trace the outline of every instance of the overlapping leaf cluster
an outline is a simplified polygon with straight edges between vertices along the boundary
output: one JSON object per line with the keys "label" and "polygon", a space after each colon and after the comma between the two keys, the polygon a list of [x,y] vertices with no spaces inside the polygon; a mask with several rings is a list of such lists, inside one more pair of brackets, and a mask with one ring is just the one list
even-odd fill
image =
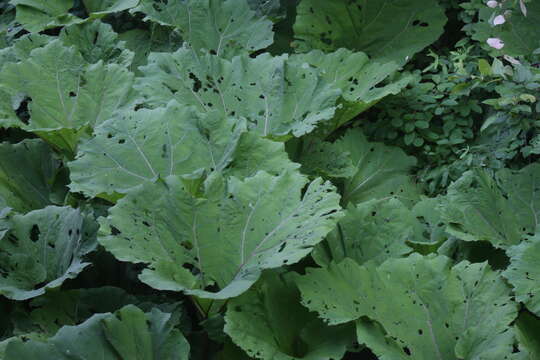
{"label": "overlapping leaf cluster", "polygon": [[366,357],[385,359],[537,359],[540,345],[534,334],[540,330],[540,238],[537,232],[540,207],[540,167],[535,162],[525,167],[469,170],[436,197],[427,198],[414,176],[418,165],[416,157],[397,146],[374,142],[357,126],[371,116],[373,105],[418,85],[417,79],[402,67],[441,36],[448,17],[438,1],[306,0],[295,2],[247,0],[171,0],[76,1],[14,0],[0,7],[0,312],[0,359],[331,359]]}

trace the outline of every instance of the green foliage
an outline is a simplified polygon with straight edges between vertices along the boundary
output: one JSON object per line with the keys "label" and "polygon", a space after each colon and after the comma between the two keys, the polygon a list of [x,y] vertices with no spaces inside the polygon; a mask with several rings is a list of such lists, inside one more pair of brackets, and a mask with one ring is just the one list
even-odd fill
{"label": "green foliage", "polygon": [[347,359],[534,360],[540,359],[540,228],[539,224],[540,86],[539,0],[292,0],[13,0],[0,2],[0,345],[0,360],[134,359],[139,360],[343,360]]}

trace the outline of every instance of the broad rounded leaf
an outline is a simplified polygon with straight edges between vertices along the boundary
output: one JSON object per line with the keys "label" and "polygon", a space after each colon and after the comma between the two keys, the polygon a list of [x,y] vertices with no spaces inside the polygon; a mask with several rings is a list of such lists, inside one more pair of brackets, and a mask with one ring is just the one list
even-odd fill
{"label": "broad rounded leaf", "polygon": [[73,154],[82,128],[86,126],[94,126],[109,118],[120,109],[131,106],[132,101],[131,94],[134,75],[118,64],[105,65],[101,62],[88,66],[74,47],[65,47],[60,40],[54,40],[42,48],[33,49],[29,58],[17,63],[9,63],[4,66],[0,74],[0,85],[13,95],[23,94],[27,98],[30,117],[28,124],[20,122],[19,126],[24,130],[34,132],[53,145]]}
{"label": "broad rounded leaf", "polygon": [[340,220],[336,229],[331,232],[325,241],[317,246],[312,255],[317,263],[322,266],[328,265],[332,261],[338,263],[347,258],[354,259],[359,265],[371,260],[379,264],[392,257],[403,257],[413,251],[406,243],[407,241],[416,240],[424,229],[411,211],[396,198],[373,200],[349,206],[345,213],[345,217]]}
{"label": "broad rounded leaf", "polygon": [[96,314],[82,324],[75,326],[65,326],[60,329],[55,336],[45,341],[30,340],[25,342],[19,339],[11,341],[7,346],[5,360],[25,359],[46,360],[93,359],[108,360],[126,359],[141,360],[187,360],[189,356],[189,345],[179,330],[173,328],[174,322],[170,320],[171,316],[156,309],[146,314],[138,308],[132,305],[127,305],[115,313]]}
{"label": "broad rounded leaf", "polygon": [[10,3],[16,6],[16,19],[27,31],[34,32],[39,32],[46,29],[83,22],[85,20],[68,13],[68,12],[74,5],[73,0],[11,0]]}
{"label": "broad rounded leaf", "polygon": [[341,359],[345,352],[348,345],[352,344],[354,332],[352,327],[348,325],[331,327],[323,323],[315,314],[310,312],[299,303],[300,295],[293,281],[294,273],[280,273],[275,271],[263,275],[261,281],[254,287],[239,297],[231,300],[228,304],[225,320],[225,331],[237,345],[253,358],[267,360],[290,360],[303,359],[308,360],[331,359]]}
{"label": "broad rounded leaf", "polygon": [[448,223],[447,232],[465,241],[488,241],[496,247],[504,249],[510,246],[519,244],[522,238],[528,234],[534,234],[540,209],[540,165],[532,164],[519,171],[504,169],[497,172],[494,178],[485,171],[481,170],[466,173],[457,181],[449,187],[447,196],[442,200],[441,209],[443,220]]}
{"label": "broad rounded leaf", "polygon": [[246,0],[196,0],[157,2],[151,0],[141,0],[140,4],[132,11],[141,12],[147,15],[144,20],[157,22],[162,25],[171,26],[178,30],[185,41],[197,52],[203,49],[222,57],[230,58],[234,56],[263,49],[271,45],[273,41],[272,22],[264,17],[258,17],[250,8]]}
{"label": "broad rounded leaf", "polygon": [[233,156],[233,160],[226,172],[227,175],[242,178],[253,176],[259,171],[264,171],[274,175],[278,175],[284,172],[298,169],[300,165],[291,161],[288,156],[283,143],[274,141],[260,137],[254,133],[246,132],[241,136],[237,147]]}
{"label": "broad rounded leaf", "polygon": [[[339,198],[330,184],[318,179],[311,183],[302,195],[307,179],[296,173],[287,173],[276,177],[260,171],[254,176],[242,181],[232,177],[226,185],[226,190],[215,190],[207,189],[206,199],[194,198],[184,190],[181,180],[174,176],[154,184],[148,183],[130,192],[111,209],[108,217],[102,220],[99,242],[119,260],[146,264],[147,268],[139,275],[142,281],[157,289],[179,291],[201,297],[222,299],[236,296],[245,291],[258,279],[262,270],[297,262],[309,253],[314,245],[321,241],[340,217]],[[212,284],[218,291],[208,289]]]}
{"label": "broad rounded leaf", "polygon": [[[322,269],[312,269],[297,280],[303,299],[303,304],[313,311],[317,311],[321,317],[331,324],[338,324],[358,319],[357,324],[358,341],[367,345],[380,358],[429,360],[482,359],[502,359],[512,353],[513,333],[507,328],[517,315],[517,304],[511,300],[511,291],[502,278],[485,263],[479,264],[461,263],[452,267],[450,259],[443,256],[423,256],[415,254],[405,259],[390,259],[378,267],[371,263],[361,266],[349,259]],[[369,322],[366,317],[377,323]]]}
{"label": "broad rounded leaf", "polygon": [[297,16],[294,29],[298,50],[303,51],[317,49],[331,51],[342,47],[357,51],[364,51],[372,58],[391,60],[401,64],[405,62],[410,57],[438,39],[447,20],[443,9],[436,0],[336,0],[332,1],[320,0],[301,0],[297,10]]}
{"label": "broad rounded leaf", "polygon": [[369,143],[360,130],[354,129],[348,131],[343,137],[334,142],[337,151],[348,152],[355,168],[355,174],[345,181],[344,196],[345,202],[357,203],[374,199],[380,199],[395,196],[406,204],[413,204],[418,197],[418,190],[408,173],[416,164],[416,159],[405,154],[400,148],[387,146],[381,143]]}
{"label": "broad rounded leaf", "polygon": [[72,183],[70,185],[71,191],[80,192],[92,197],[102,193],[111,194],[115,192],[123,193],[142,183],[173,175],[188,175],[200,169],[211,171],[221,171],[228,165],[236,148],[240,136],[245,129],[245,122],[238,119],[223,117],[217,111],[202,115],[192,107],[183,107],[172,100],[167,106],[154,109],[141,109],[137,111],[128,111],[96,128],[94,137],[80,146],[76,161],[69,163]]}
{"label": "broad rounded leaf", "polygon": [[30,212],[25,215],[7,213],[0,220],[0,235],[3,229],[7,229],[0,240],[0,294],[15,300],[23,300],[38,296],[44,293],[46,289],[59,287],[65,280],[75,278],[89,263],[83,261],[82,257],[94,249],[96,244],[95,239],[96,225],[91,217],[69,207],[58,207],[50,206],[43,209]]}
{"label": "broad rounded leaf", "polygon": [[516,299],[521,302],[532,312],[540,317],[540,233],[526,241],[523,241],[521,244],[511,247],[507,250],[507,254],[510,258],[510,264],[507,269],[503,274],[514,288]]}
{"label": "broad rounded leaf", "polygon": [[251,129],[262,136],[280,137],[291,133],[298,137],[310,132],[321,122],[331,119],[335,111],[335,103],[341,91],[322,80],[318,70],[306,65],[295,63],[289,64],[286,56],[273,57],[265,53],[254,58],[247,56],[234,57],[231,61],[211,55],[199,56],[184,47],[174,53],[154,53],[150,55],[148,65],[140,69],[145,75],[137,81],[136,88],[152,106],[164,105],[173,98],[183,105],[194,105],[202,112],[208,112],[216,109],[225,116],[238,116],[246,118]]}
{"label": "broad rounded leaf", "polygon": [[118,40],[118,34],[115,33],[111,25],[98,21],[94,21],[81,24],[78,24],[63,28],[59,37],[65,46],[75,46],[86,62],[92,64],[101,60],[106,63],[116,63],[126,67],[130,65],[135,54],[126,48],[124,42]]}
{"label": "broad rounded leaf", "polygon": [[382,82],[398,70],[399,66],[394,61],[378,62],[370,61],[367,55],[362,52],[353,52],[347,49],[341,48],[336,51],[326,54],[319,50],[314,50],[308,53],[292,55],[289,61],[295,61],[301,63],[306,63],[320,70],[324,79],[342,91],[341,107],[332,121],[332,131],[371,107],[386,96],[398,94],[410,82],[410,77],[405,76],[395,81],[383,85]]}

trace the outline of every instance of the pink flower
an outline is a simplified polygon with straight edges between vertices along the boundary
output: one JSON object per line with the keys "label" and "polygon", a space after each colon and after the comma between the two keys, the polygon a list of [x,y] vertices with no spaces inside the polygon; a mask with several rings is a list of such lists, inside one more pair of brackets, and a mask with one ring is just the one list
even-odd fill
{"label": "pink flower", "polygon": [[497,15],[493,20],[493,25],[497,26],[498,25],[504,24],[506,21],[504,16],[502,15]]}
{"label": "pink flower", "polygon": [[487,43],[489,46],[498,50],[502,49],[504,47],[504,43],[501,39],[497,38],[489,38],[488,40],[487,38]]}
{"label": "pink flower", "polygon": [[494,8],[498,6],[499,5],[497,1],[493,0],[491,0],[487,2],[487,6],[491,8]]}

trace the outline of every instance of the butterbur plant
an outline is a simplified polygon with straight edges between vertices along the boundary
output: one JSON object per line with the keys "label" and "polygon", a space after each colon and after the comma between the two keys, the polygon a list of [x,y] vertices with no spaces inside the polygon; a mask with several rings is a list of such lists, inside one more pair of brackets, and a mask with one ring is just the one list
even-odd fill
{"label": "butterbur plant", "polygon": [[537,220],[540,207],[540,143],[538,45],[540,10],[537,1],[371,0],[119,0],[10,0],[0,6],[0,360],[346,360],[351,359],[540,360],[540,245]]}

